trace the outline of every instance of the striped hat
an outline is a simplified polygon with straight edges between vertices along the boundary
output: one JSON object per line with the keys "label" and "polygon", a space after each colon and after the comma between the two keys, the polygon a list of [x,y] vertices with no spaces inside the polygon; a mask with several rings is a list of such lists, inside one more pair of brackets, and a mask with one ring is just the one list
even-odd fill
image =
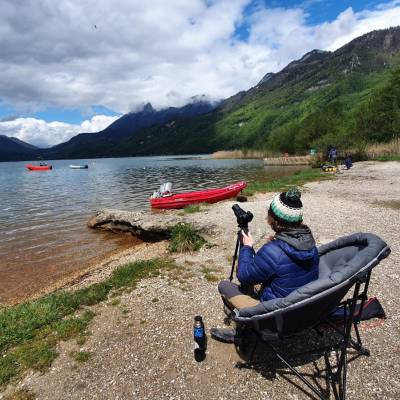
{"label": "striped hat", "polygon": [[281,193],[276,195],[271,202],[269,210],[272,214],[275,219],[279,221],[284,223],[295,224],[302,222],[303,216],[303,205],[300,199],[301,195],[300,191],[297,187],[293,187],[286,192]]}

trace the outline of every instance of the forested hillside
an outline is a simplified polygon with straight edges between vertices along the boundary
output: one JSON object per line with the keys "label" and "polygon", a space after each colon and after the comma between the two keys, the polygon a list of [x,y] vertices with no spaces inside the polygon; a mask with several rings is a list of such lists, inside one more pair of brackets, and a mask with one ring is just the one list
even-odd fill
{"label": "forested hillside", "polygon": [[400,65],[400,27],[373,32],[356,39],[334,52],[315,50],[290,64],[277,74],[268,73],[257,85],[246,92],[242,92],[226,100],[213,112],[198,117],[173,121],[167,124],[151,127],[120,143],[115,149],[116,154],[122,155],[135,154],[163,154],[208,152],[235,149],[258,149],[296,153],[306,152],[310,148],[324,149],[328,144],[334,144],[343,148],[364,146],[366,142],[383,142],[391,140],[398,130],[399,122],[399,73],[397,69]]}
{"label": "forested hillside", "polygon": [[[356,39],[334,52],[314,50],[288,65],[279,73],[267,73],[258,84],[247,91],[240,92],[216,105],[200,99],[181,108],[170,108],[156,111],[149,104],[141,111],[124,115],[102,132],[79,134],[65,143],[34,153],[39,158],[73,158],[208,153],[220,150],[251,149],[273,152],[306,153],[311,148],[325,150],[328,145],[334,145],[343,149],[363,149],[367,144],[389,142],[398,137],[400,128],[400,27],[371,32]],[[26,159],[26,151],[20,156]]]}

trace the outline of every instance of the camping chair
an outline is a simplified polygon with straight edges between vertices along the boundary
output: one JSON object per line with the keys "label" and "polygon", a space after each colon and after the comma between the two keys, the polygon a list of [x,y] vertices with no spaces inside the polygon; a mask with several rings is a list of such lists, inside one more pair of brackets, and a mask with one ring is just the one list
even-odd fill
{"label": "camping chair", "polygon": [[[237,324],[237,344],[239,348],[249,330],[256,334],[256,340],[247,363],[238,363],[237,367],[249,367],[253,365],[253,359],[257,344],[261,341],[320,399],[327,400],[326,396],[317,386],[300,374],[292,364],[279,353],[273,343],[277,340],[284,340],[294,335],[306,332],[310,329],[314,329],[321,334],[321,327],[328,325],[337,333],[340,339],[336,347],[337,353],[337,365],[332,367],[328,355],[333,347],[325,348],[325,357],[327,376],[336,400],[344,400],[346,395],[347,363],[347,350],[350,346],[361,355],[369,355],[369,350],[363,347],[358,327],[360,315],[355,317],[354,313],[357,302],[361,303],[361,310],[366,300],[372,270],[379,262],[390,254],[390,249],[384,241],[374,234],[366,233],[358,233],[348,236],[342,237],[319,248],[320,259],[318,280],[309,283],[294,291],[284,298],[279,298],[263,302],[253,307],[232,310],[231,319]],[[338,307],[344,308],[343,326],[337,326],[329,318]],[[354,327],[355,339],[351,334]]]}

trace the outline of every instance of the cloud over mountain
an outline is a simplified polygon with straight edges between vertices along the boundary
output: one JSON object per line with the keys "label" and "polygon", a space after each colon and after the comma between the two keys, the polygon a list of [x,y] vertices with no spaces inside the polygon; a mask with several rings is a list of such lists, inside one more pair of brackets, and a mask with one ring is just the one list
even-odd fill
{"label": "cloud over mountain", "polygon": [[[150,100],[155,107],[182,106],[192,95],[203,94],[214,100],[230,96],[255,84],[268,72],[276,72],[292,60],[315,48],[333,50],[366,32],[400,24],[400,1],[394,1],[357,12],[350,7],[332,20],[314,25],[309,25],[306,5],[289,8],[266,6],[267,2],[243,0],[168,0],[153,0],[145,2],[140,0],[120,0],[116,3],[106,0],[87,1],[69,0],[52,1],[48,0],[25,1],[3,0],[0,4],[0,104],[10,105],[21,115],[50,107],[82,109],[97,103],[123,114]],[[67,129],[63,134],[43,137],[43,141],[52,144],[70,137]],[[31,121],[24,127],[41,125]],[[12,134],[25,140],[21,135],[22,130]]]}
{"label": "cloud over mountain", "polygon": [[39,147],[48,147],[68,140],[79,133],[84,132],[98,132],[105,128],[120,117],[115,117],[99,115],[93,117],[89,120],[85,120],[79,125],[65,123],[56,121],[48,123],[46,121],[33,118],[17,118],[10,121],[6,121],[0,122],[0,133],[10,137],[14,137]]}

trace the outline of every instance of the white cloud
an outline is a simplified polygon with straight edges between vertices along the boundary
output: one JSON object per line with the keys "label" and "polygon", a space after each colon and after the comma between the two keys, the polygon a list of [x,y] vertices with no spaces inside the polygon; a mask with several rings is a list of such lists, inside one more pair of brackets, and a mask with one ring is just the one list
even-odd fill
{"label": "white cloud", "polygon": [[[307,5],[315,0],[304,0],[303,6],[291,9],[266,7],[261,0],[249,16],[244,12],[251,0],[147,0],[120,0],[116,3],[109,0],[41,0],[17,2],[13,0],[1,0],[0,5],[0,102],[16,107],[18,113],[52,107],[85,109],[97,103],[123,114],[150,100],[155,107],[181,106],[193,95],[204,94],[213,99],[225,98],[254,85],[268,72],[275,72],[314,48],[334,50],[356,37],[370,31],[400,24],[400,1],[385,2],[373,9],[355,12],[349,7],[332,21],[313,26],[307,25]],[[45,128],[41,133],[44,142],[53,143],[69,137],[69,133],[62,134],[60,129],[54,127],[54,138]],[[249,37],[245,42],[235,36],[236,27],[244,22],[248,25]],[[25,139],[29,137],[27,124],[23,130]],[[35,122],[33,132],[39,132]],[[14,136],[22,135],[19,130]]]}
{"label": "white cloud", "polygon": [[68,140],[79,133],[84,133],[97,132],[102,130],[116,120],[120,116],[113,116],[97,115],[88,120],[83,121],[80,125],[69,124],[56,121],[49,123],[43,120],[32,118],[17,118],[10,121],[6,121],[0,122],[0,134],[15,137],[31,144],[41,147],[48,147]]}

